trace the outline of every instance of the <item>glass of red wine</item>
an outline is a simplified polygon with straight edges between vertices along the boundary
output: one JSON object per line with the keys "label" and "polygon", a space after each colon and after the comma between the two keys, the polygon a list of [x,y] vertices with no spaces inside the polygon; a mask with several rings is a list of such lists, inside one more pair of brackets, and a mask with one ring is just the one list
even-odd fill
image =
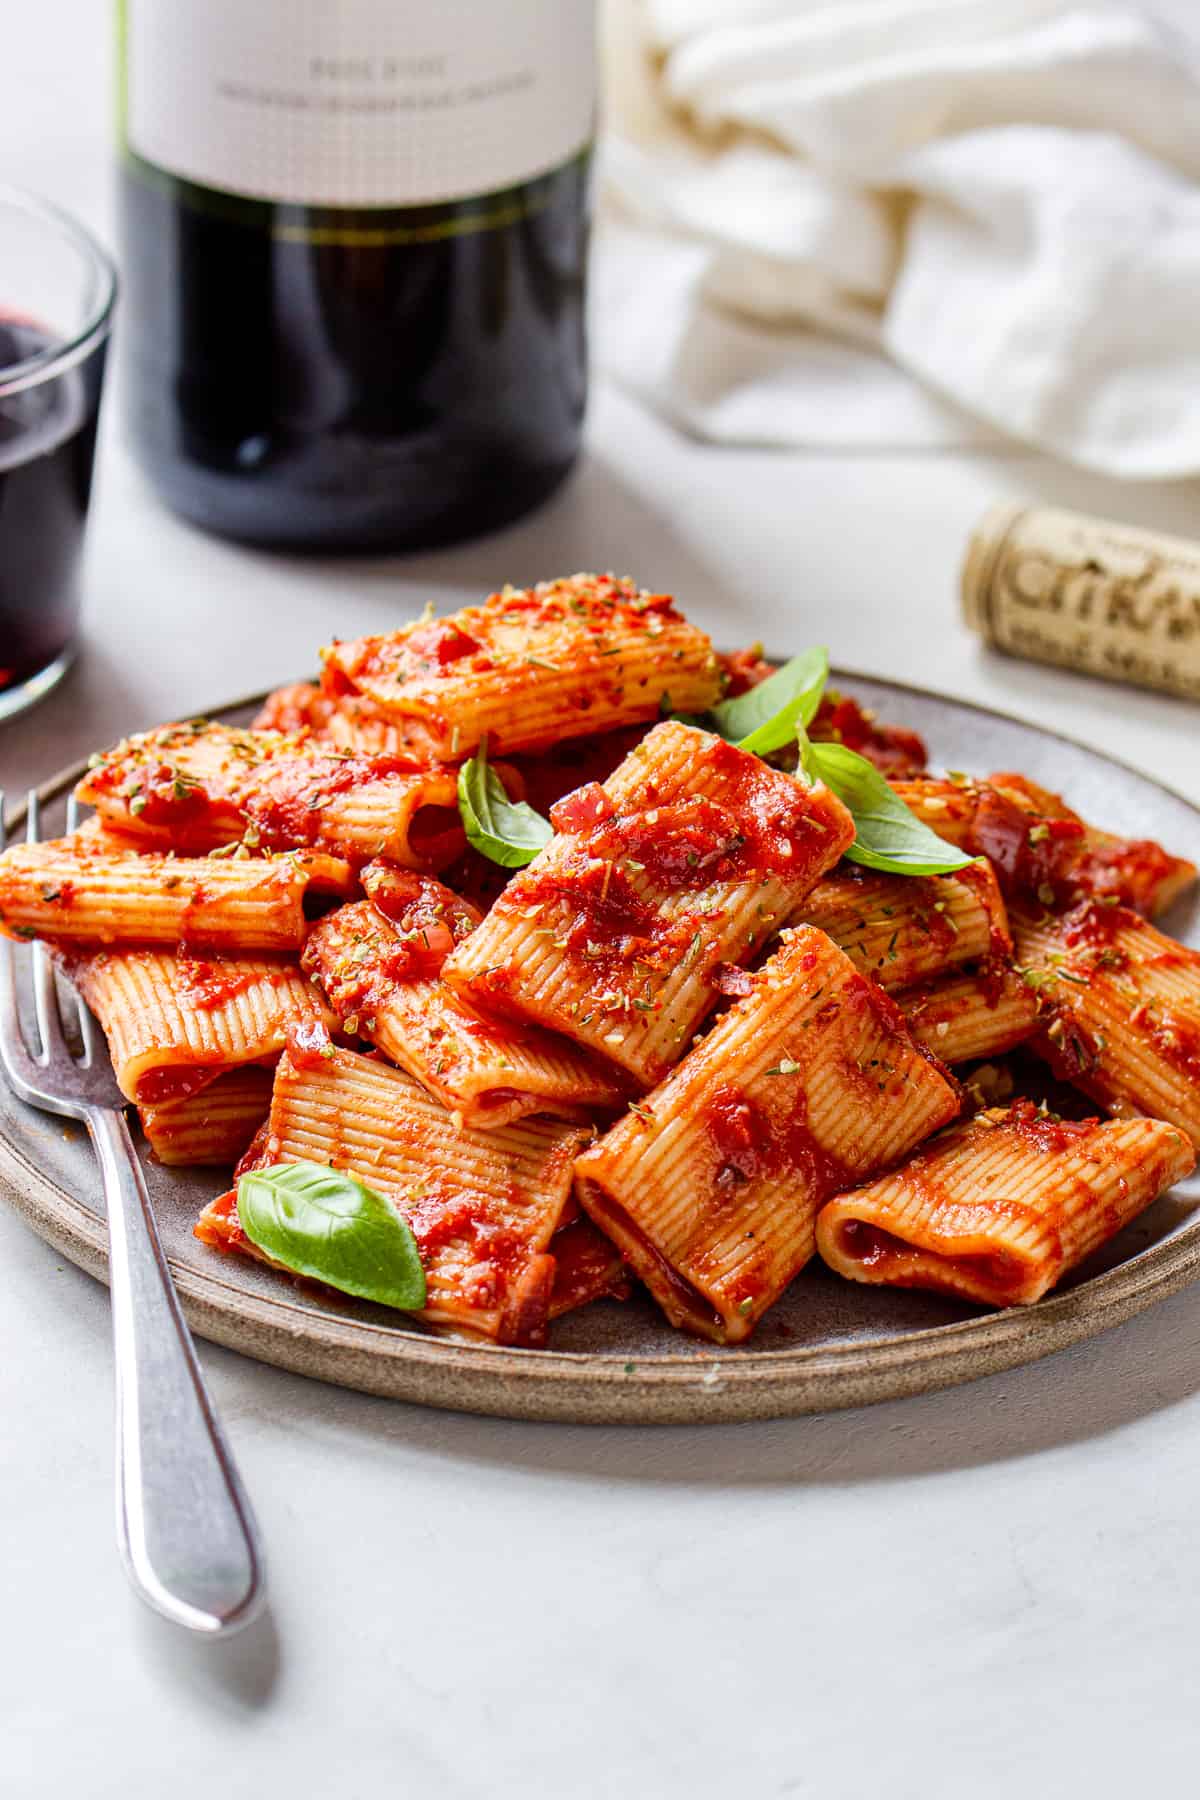
{"label": "glass of red wine", "polygon": [[90,493],[100,396],[116,286],[112,263],[81,227],[54,207],[16,190],[0,187],[0,720],[22,710],[50,691],[70,665],[80,609],[80,566]]}

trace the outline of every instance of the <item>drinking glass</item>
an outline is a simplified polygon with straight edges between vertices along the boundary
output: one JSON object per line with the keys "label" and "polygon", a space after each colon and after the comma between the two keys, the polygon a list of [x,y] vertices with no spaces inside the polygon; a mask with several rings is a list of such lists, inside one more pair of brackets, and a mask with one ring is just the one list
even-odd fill
{"label": "drinking glass", "polygon": [[51,205],[21,191],[0,187],[0,720],[21,711],[49,692],[70,665],[80,609],[80,569],[106,351],[116,290],[115,272],[106,254],[74,220]]}

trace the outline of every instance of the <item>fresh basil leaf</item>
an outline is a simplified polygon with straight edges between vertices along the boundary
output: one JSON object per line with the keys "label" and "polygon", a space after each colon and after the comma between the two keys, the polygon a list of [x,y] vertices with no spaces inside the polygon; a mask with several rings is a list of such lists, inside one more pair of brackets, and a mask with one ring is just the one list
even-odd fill
{"label": "fresh basil leaf", "polygon": [[318,1163],[300,1162],[273,1166],[243,1175],[238,1182],[237,1219],[251,1241],[268,1256],[298,1274],[312,1278],[348,1294],[402,1310],[420,1310],[426,1299],[425,1276],[416,1242],[409,1227],[385,1199],[351,1175]]}
{"label": "fresh basil leaf", "polygon": [[748,752],[765,756],[791,742],[798,726],[805,728],[816,714],[828,675],[828,652],[818,646],[800,653],[762,682],[737,697],[717,704],[708,716],[710,728]]}
{"label": "fresh basil leaf", "polygon": [[524,802],[511,802],[501,780],[487,763],[486,742],[477,754],[463,765],[459,772],[457,787],[459,809],[469,843],[484,856],[502,866],[515,868],[528,864],[554,835],[550,823]]}
{"label": "fresh basil leaf", "polygon": [[800,731],[801,764],[807,775],[821,779],[850,810],[856,825],[856,839],[846,853],[847,859],[871,869],[909,875],[930,875],[948,873],[968,865],[975,859],[942,839],[913,814],[871,762],[842,744],[811,741]]}

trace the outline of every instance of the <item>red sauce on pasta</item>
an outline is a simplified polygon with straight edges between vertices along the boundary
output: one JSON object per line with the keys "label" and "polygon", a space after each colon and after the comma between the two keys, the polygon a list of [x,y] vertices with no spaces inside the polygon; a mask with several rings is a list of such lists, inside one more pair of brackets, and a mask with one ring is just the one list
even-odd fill
{"label": "red sauce on pasta", "polygon": [[1138,929],[1143,921],[1129,909],[1118,905],[1110,905],[1094,900],[1086,900],[1075,907],[1062,921],[1061,930],[1062,941],[1067,948],[1088,950],[1105,949],[1112,945],[1119,930]]}
{"label": "red sauce on pasta", "polygon": [[556,1266],[550,1309],[556,1315],[604,1296],[624,1298],[629,1292],[628,1272],[617,1247],[587,1220],[576,1220],[560,1226],[551,1240],[551,1250]]}
{"label": "red sauce on pasta", "polygon": [[1019,1098],[1013,1102],[1005,1117],[996,1123],[1016,1135],[1032,1147],[1047,1154],[1060,1154],[1069,1151],[1091,1135],[1099,1123],[1098,1118],[1068,1119],[1043,1111],[1026,1098]]}
{"label": "red sauce on pasta", "polygon": [[179,955],[180,974],[183,986],[181,997],[191,1006],[201,1010],[215,1009],[260,983],[276,985],[287,978],[287,970],[281,967],[273,971],[261,969],[231,969],[217,960],[202,960],[181,951]]}
{"label": "red sauce on pasta", "polygon": [[439,670],[479,651],[481,647],[478,641],[450,620],[434,621],[418,627],[405,638],[404,648],[417,665]]}
{"label": "red sauce on pasta", "polygon": [[729,1196],[753,1180],[798,1178],[810,1196],[827,1197],[856,1181],[842,1160],[827,1150],[814,1135],[809,1122],[805,1090],[799,1081],[785,1074],[774,1078],[780,1081],[783,1105],[767,1109],[735,1087],[719,1087],[704,1106],[703,1125],[716,1159],[714,1185],[718,1197]]}
{"label": "red sauce on pasta", "polygon": [[771,1149],[769,1129],[752,1102],[742,1091],[734,1087],[719,1087],[707,1102],[704,1113],[705,1130],[718,1159],[716,1183],[718,1189],[731,1192],[763,1173]]}
{"label": "red sauce on pasta", "polygon": [[612,818],[616,810],[613,802],[603,788],[596,782],[591,782],[576,789],[555,803],[550,810],[550,822],[558,832],[568,834],[583,832]]}
{"label": "red sauce on pasta", "polygon": [[373,906],[395,929],[397,936],[386,952],[386,972],[391,979],[399,981],[431,978],[439,974],[448,955],[479,923],[481,915],[476,907],[435,879],[401,868],[381,858],[365,865],[360,878]]}
{"label": "red sauce on pasta", "polygon": [[511,1278],[528,1263],[530,1248],[522,1234],[497,1215],[495,1203],[484,1196],[468,1194],[447,1195],[432,1185],[427,1192],[405,1202],[405,1213],[425,1264],[453,1243],[462,1241],[471,1254],[471,1274],[466,1293],[470,1303],[486,1311],[502,1302]]}
{"label": "red sauce on pasta", "polygon": [[[651,783],[636,811],[613,813],[585,789],[585,798],[571,796],[555,808],[555,823],[571,819],[580,855],[623,866],[665,896],[802,868],[831,827],[814,814],[814,804],[803,788],[752,756],[714,736],[698,740],[696,759],[713,767],[721,782],[721,803],[704,796],[658,803]],[[592,810],[603,813],[598,822],[583,829],[582,816]]]}
{"label": "red sauce on pasta", "polygon": [[625,862],[662,894],[701,890],[717,883],[744,879],[756,866],[755,851],[728,811],[699,796],[676,804],[653,807],[645,812],[612,819],[589,834],[585,846],[594,855]]}
{"label": "red sauce on pasta", "polygon": [[287,1049],[289,1059],[295,1069],[321,1069],[332,1059],[334,1052],[328,1030],[321,1020],[312,1020],[290,1024],[287,1033]]}
{"label": "red sauce on pasta", "polygon": [[955,871],[953,879],[972,889],[987,915],[989,936],[988,960],[1001,964],[1011,956],[1012,941],[1002,907],[998,905],[995,884],[991,869],[986,863],[975,862]]}
{"label": "red sauce on pasta", "polygon": [[1131,1022],[1148,1038],[1162,1058],[1181,1073],[1189,1082],[1200,1084],[1200,1028],[1193,1019],[1183,1017],[1168,1006],[1136,1008]]}
{"label": "red sauce on pasta", "polygon": [[815,740],[841,742],[868,760],[886,776],[899,779],[921,773],[927,765],[927,751],[923,740],[916,732],[900,727],[882,725],[852,697],[827,692],[809,731]]}
{"label": "red sauce on pasta", "polygon": [[323,810],[331,799],[393,774],[414,772],[414,762],[402,756],[331,752],[277,761],[266,765],[245,808],[247,816],[255,823],[264,847],[281,849],[315,845],[321,838]]}
{"label": "red sauce on pasta", "polygon": [[143,826],[168,826],[179,830],[209,811],[214,801],[205,784],[165,762],[135,762],[131,769],[129,759],[122,757],[118,761],[97,766],[89,776],[90,785],[98,795],[109,794],[124,800],[127,811]]}
{"label": "red sauce on pasta", "polygon": [[237,1193],[235,1188],[222,1194],[212,1201],[194,1227],[194,1235],[210,1247],[231,1253],[240,1251],[249,1247],[249,1241],[240,1223],[237,1211]]}
{"label": "red sauce on pasta", "polygon": [[1159,891],[1171,878],[1178,863],[1154,840],[1123,840],[1113,845],[1100,845],[1090,848],[1080,862],[1075,872],[1077,884],[1081,889],[1101,895],[1113,895],[1142,913],[1153,912]]}
{"label": "red sauce on pasta", "polygon": [[222,1071],[222,1067],[171,1066],[148,1069],[137,1080],[137,1101],[139,1105],[157,1105],[169,1100],[182,1099],[200,1091],[214,1080]]}
{"label": "red sauce on pasta", "polygon": [[278,1140],[272,1137],[269,1117],[258,1129],[246,1150],[235,1166],[235,1180],[245,1174],[270,1165],[278,1159]]}
{"label": "red sauce on pasta", "polygon": [[1041,818],[1024,810],[1008,797],[991,788],[983,790],[968,836],[970,849],[989,856],[1004,891],[1011,895],[1025,895],[1045,906],[1062,906],[1076,893],[1076,876],[1086,828],[1076,819]]}
{"label": "red sauce on pasta", "polygon": [[576,855],[561,866],[524,878],[521,897],[528,907],[565,908],[569,915],[556,931],[556,944],[593,964],[598,975],[615,964],[623,967],[636,958],[653,959],[659,952],[654,939],[659,922],[658,910],[640,896],[628,876],[615,865]]}

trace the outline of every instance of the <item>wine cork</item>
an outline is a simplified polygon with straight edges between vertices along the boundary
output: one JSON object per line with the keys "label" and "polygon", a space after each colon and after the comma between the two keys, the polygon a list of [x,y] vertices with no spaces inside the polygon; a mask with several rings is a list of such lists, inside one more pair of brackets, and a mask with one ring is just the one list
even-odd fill
{"label": "wine cork", "polygon": [[962,606],[967,623],[995,647],[1007,653],[1193,699],[1200,699],[1200,543],[1058,509],[1006,503],[989,510],[971,536],[961,575]]}

